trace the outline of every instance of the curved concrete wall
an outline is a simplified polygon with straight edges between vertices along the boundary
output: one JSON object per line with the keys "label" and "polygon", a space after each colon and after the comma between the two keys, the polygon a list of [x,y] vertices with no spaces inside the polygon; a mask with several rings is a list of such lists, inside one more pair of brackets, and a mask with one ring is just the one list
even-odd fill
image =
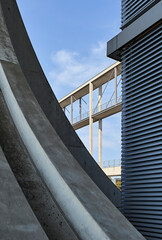
{"label": "curved concrete wall", "polygon": [[[27,34],[23,23],[18,10],[15,0],[0,0],[1,5],[3,10],[3,14],[7,27],[8,33],[12,43],[15,54],[12,56],[12,61],[16,61],[14,55],[16,54],[19,63],[27,81],[35,96],[46,116],[66,146],[78,162],[91,178],[103,192],[112,202],[115,206],[120,207],[120,191],[116,187],[107,177],[103,172],[98,165],[91,156],[77,135],[60,107],[58,102],[53,93],[44,74],[36,56],[29,39]],[[6,59],[8,59],[8,54]]]}

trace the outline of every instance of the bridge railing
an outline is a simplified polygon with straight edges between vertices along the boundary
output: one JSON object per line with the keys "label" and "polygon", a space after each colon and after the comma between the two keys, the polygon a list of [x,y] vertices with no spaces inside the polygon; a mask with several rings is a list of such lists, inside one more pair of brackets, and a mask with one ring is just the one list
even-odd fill
{"label": "bridge railing", "polygon": [[[101,105],[100,105],[101,110],[102,109],[101,111],[99,110],[99,106],[95,107],[93,110],[93,114],[99,113],[100,112],[107,109],[112,107],[113,106],[114,106],[119,103],[120,103],[122,99],[121,100],[121,96],[120,95],[117,99],[117,101],[115,104],[115,99],[112,99],[105,103]],[[74,124],[89,117],[89,111],[88,111],[86,112],[85,112],[82,114],[78,116],[73,119],[73,124]]]}
{"label": "bridge railing", "polygon": [[[117,99],[117,103],[115,103],[115,99],[112,99],[105,103],[104,103],[101,105],[100,106],[102,110],[101,111],[105,110],[111,107],[116,105],[117,104],[121,102],[121,97],[120,95]],[[97,112],[100,112],[99,107],[99,106],[95,108],[94,107],[93,114],[99,113]]]}
{"label": "bridge railing", "polygon": [[73,119],[73,123],[76,123],[80,121],[89,117],[89,111],[88,111],[84,113],[79,116],[78,116]]}
{"label": "bridge railing", "polygon": [[103,168],[117,167],[121,166],[121,159],[113,159],[115,160],[111,160],[103,161]]}

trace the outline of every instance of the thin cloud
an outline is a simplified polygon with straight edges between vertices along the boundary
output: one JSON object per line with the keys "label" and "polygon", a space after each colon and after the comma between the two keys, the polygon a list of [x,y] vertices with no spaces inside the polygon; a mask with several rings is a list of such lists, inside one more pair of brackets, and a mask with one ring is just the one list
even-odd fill
{"label": "thin cloud", "polygon": [[105,42],[100,42],[95,46],[91,48],[87,57],[83,57],[78,53],[80,52],[74,52],[64,49],[60,50],[57,52],[52,54],[51,59],[51,60],[53,64],[53,69],[49,72],[48,76],[50,81],[50,83],[55,92],[56,96],[60,98],[88,80],[95,75],[113,63],[113,60],[107,58],[106,55],[106,46]]}

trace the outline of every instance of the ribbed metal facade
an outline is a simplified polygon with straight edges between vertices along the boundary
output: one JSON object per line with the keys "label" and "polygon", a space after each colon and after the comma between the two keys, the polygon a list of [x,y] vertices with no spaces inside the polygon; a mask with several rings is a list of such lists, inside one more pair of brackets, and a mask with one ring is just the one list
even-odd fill
{"label": "ribbed metal facade", "polygon": [[122,5],[121,3],[122,9],[121,15],[122,21],[122,26],[123,26],[129,22],[131,20],[137,16],[147,8],[151,5],[159,1],[155,0],[122,0]]}
{"label": "ribbed metal facade", "polygon": [[[122,123],[122,210],[124,214],[141,233],[149,240],[153,240],[162,239],[162,24],[157,26],[144,36],[125,49],[122,53]],[[137,2],[136,7],[142,2],[146,4],[152,1],[125,1],[122,2],[128,3]]]}

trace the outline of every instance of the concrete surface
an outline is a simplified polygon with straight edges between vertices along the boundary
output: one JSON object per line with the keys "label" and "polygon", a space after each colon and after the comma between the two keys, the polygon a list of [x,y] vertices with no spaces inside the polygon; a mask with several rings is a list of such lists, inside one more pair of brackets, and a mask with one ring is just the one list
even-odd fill
{"label": "concrete surface", "polygon": [[2,151],[1,146],[0,148],[0,204],[0,239],[4,240],[8,239],[17,240],[32,240],[30,239],[39,240],[46,240],[48,239],[41,227],[41,226],[33,213],[18,184],[6,159]]}
{"label": "concrete surface", "polygon": [[[28,192],[24,191],[26,198],[31,205],[34,213],[38,215],[38,209],[36,209],[36,203],[40,204],[43,200],[33,199],[33,206],[29,196],[33,193],[32,186],[37,190],[41,197],[43,199],[44,192],[40,192],[39,184],[36,182],[39,175],[39,181],[42,181],[47,197],[46,202],[44,201],[44,208],[49,209],[49,215],[52,215],[55,210],[50,208],[48,204],[50,200],[50,196],[57,205],[63,217],[65,217],[71,237],[73,231],[75,239],[90,240],[108,239],[115,240],[131,240],[144,239],[140,233],[134,228],[104,194],[104,189],[100,190],[91,178],[97,171],[92,172],[93,168],[98,169],[89,154],[84,150],[85,148],[75,134],[69,123],[63,127],[56,123],[52,125],[42,110],[29,86],[26,75],[29,73],[29,69],[25,70],[24,62],[32,67],[40,68],[34,55],[31,62],[28,53],[32,51],[28,41],[21,42],[24,36],[20,34],[25,30],[22,24],[18,24],[20,18],[14,0],[6,0],[5,2],[1,0],[1,4],[7,25],[6,34],[2,39],[2,43],[4,48],[0,65],[0,78],[1,100],[0,105],[5,112],[4,116],[1,116],[3,124],[0,128],[3,133],[0,136],[1,145],[7,157],[8,161],[12,162],[12,170],[16,173],[23,190],[23,183],[29,183]],[[54,111],[54,116],[59,115],[62,124],[67,123],[66,119],[56,100],[43,80],[39,82],[39,90],[46,95],[53,96],[51,100],[55,106]],[[110,192],[110,196],[117,192],[115,187],[109,181],[105,180],[105,175],[100,170],[93,180],[98,178],[108,184],[109,188],[105,185],[106,192]],[[71,146],[75,150],[72,154],[66,144],[69,138],[71,139],[78,140],[78,148]],[[32,81],[41,80],[42,75],[39,71],[33,72],[30,68],[31,73],[30,78],[33,75]],[[19,158],[20,162],[14,165],[13,158],[21,152],[20,149],[24,150]],[[83,169],[74,152],[79,156],[81,162],[84,162],[85,166],[89,163],[89,167]],[[14,133],[16,131],[20,144],[14,145],[15,139]],[[62,229],[62,233],[65,239],[70,239]],[[44,95],[39,97],[43,107]],[[8,123],[11,123],[8,119],[12,120],[12,133]],[[49,239],[60,239],[57,237],[48,235]],[[33,177],[28,173],[31,166]],[[43,223],[42,226],[47,233],[48,225],[46,228]],[[10,54],[6,51],[10,45]],[[49,103],[50,102],[46,102],[44,112]],[[54,118],[53,122],[57,122],[59,119]],[[25,165],[26,172],[23,171],[23,165]],[[16,43],[15,35],[19,36]],[[45,224],[48,219],[47,216],[44,220]],[[19,52],[15,51],[15,44]],[[14,60],[18,54],[18,61]],[[35,184],[29,182],[33,179]],[[38,95],[38,90],[33,93]],[[38,88],[38,82],[34,86]],[[42,223],[41,217],[42,216],[38,219]],[[52,225],[55,227],[55,220]],[[2,107],[6,105],[8,109]],[[10,30],[8,35],[7,28]],[[40,209],[41,214],[44,210]],[[101,183],[99,180],[98,187]],[[12,148],[13,144],[16,148]],[[36,196],[36,193],[31,198]]]}
{"label": "concrete surface", "polygon": [[[32,47],[24,26],[17,7],[15,0],[0,0],[1,5],[3,10],[3,14],[7,28],[8,33],[7,42],[10,38],[13,45],[9,47],[15,50],[11,53],[15,63],[15,54],[27,81],[35,96],[39,104],[53,127],[66,146],[81,166],[95,183],[112,202],[115,206],[120,207],[120,192],[112,182],[110,181],[91,156],[72,127],[61,108],[57,100],[52,91],[39,63],[34,51]],[[7,57],[4,60],[8,61],[8,55],[4,55]]]}

